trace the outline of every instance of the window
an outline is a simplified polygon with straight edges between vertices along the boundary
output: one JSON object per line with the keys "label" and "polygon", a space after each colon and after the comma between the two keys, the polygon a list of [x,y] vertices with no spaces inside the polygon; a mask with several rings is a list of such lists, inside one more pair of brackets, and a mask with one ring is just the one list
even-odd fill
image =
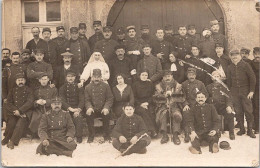
{"label": "window", "polygon": [[46,2],[46,14],[47,22],[56,21],[61,21],[60,3],[59,1],[55,2]]}
{"label": "window", "polygon": [[25,18],[25,22],[39,22],[39,2],[25,2],[24,4]]}

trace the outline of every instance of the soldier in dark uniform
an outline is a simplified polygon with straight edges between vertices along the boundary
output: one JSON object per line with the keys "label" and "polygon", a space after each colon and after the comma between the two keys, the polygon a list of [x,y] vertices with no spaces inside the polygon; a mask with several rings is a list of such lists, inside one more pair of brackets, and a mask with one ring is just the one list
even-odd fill
{"label": "soldier in dark uniform", "polygon": [[196,33],[196,29],[195,25],[188,25],[187,30],[188,35],[187,33],[187,35],[191,38],[193,39],[194,44],[198,44],[200,41],[200,35],[197,35]]}
{"label": "soldier in dark uniform", "polygon": [[29,84],[31,88],[35,89],[40,86],[40,84],[38,80],[39,76],[40,76],[44,73],[47,73],[49,79],[52,80],[53,78],[53,70],[51,64],[49,64],[43,61],[44,53],[45,52],[41,49],[37,49],[33,52],[35,52],[35,55],[36,61],[29,64],[27,68],[27,76],[29,80]]}
{"label": "soldier in dark uniform", "polygon": [[240,53],[242,57],[243,61],[244,61],[250,64],[251,60],[249,59],[250,49],[248,49],[243,47],[240,49]]}
{"label": "soldier in dark uniform", "polygon": [[76,27],[71,27],[70,30],[71,39],[69,41],[67,46],[70,50],[70,51],[74,56],[72,61],[72,65],[73,64],[79,67],[80,73],[82,73],[84,67],[87,63],[90,57],[90,53],[91,54],[89,45],[85,40],[81,40],[79,37],[78,28]]}
{"label": "soldier in dark uniform", "polygon": [[29,128],[32,134],[32,138],[37,137],[37,133],[40,122],[42,115],[43,114],[50,110],[51,106],[51,99],[56,97],[58,94],[58,92],[56,88],[49,85],[49,78],[47,74],[48,73],[42,73],[38,78],[40,85],[40,87],[34,91],[34,97],[35,99],[34,104],[34,108],[32,109],[32,113],[30,117],[30,119]]}
{"label": "soldier in dark uniform", "polygon": [[93,26],[95,33],[95,34],[90,37],[89,40],[89,44],[91,52],[92,54],[96,43],[96,42],[101,40],[105,38],[104,37],[102,31],[102,26],[101,21],[95,21],[93,22]]}
{"label": "soldier in dark uniform", "polygon": [[51,64],[53,68],[57,66],[58,54],[58,45],[50,39],[51,35],[51,31],[50,28],[46,27],[47,28],[43,28],[42,34],[43,38],[47,45],[47,47],[44,58],[43,58],[45,62]]}
{"label": "soldier in dark uniform", "polygon": [[169,56],[172,51],[173,51],[173,47],[172,44],[164,39],[164,33],[163,29],[157,29],[156,31],[156,35],[157,39],[153,40],[151,43],[152,52],[155,57],[156,55],[158,59],[159,57],[162,67],[162,69],[165,69],[165,64],[169,63]]}
{"label": "soldier in dark uniform", "polygon": [[135,26],[128,26],[127,29],[127,36],[125,46],[126,44],[126,53],[128,57],[129,57],[131,61],[133,66],[134,66],[134,69],[136,69],[138,61],[142,58],[141,56],[142,48],[143,44],[144,46],[144,41],[141,39],[136,37],[136,30]]}
{"label": "soldier in dark uniform", "polygon": [[[124,112],[121,116],[117,121],[116,125],[114,128],[112,133],[113,139],[112,146],[122,153],[122,156],[129,155],[133,153],[145,154],[147,151],[146,146],[150,145],[151,139],[147,134],[146,135],[147,130],[144,122],[142,118],[134,113],[135,110],[133,106],[129,104],[126,104],[123,108]],[[130,149],[126,151],[126,149],[131,145],[133,145]]]}
{"label": "soldier in dark uniform", "polygon": [[26,115],[30,108],[32,107],[34,99],[32,90],[27,86],[25,85],[26,81],[24,74],[19,73],[17,74],[16,75],[16,84],[17,86],[12,89],[8,95],[6,103],[4,104],[3,111],[6,111],[7,117],[7,124],[6,129],[4,133],[5,138],[1,141],[2,145],[6,145],[7,143],[7,147],[14,150],[14,145],[18,145],[20,140],[22,137],[28,124],[28,120],[27,115]]}
{"label": "soldier in dark uniform", "polygon": [[58,26],[57,28],[56,26],[56,31],[58,36],[52,39],[53,42],[57,44],[58,47],[57,58],[58,56],[57,61],[57,65],[62,65],[63,61],[62,60],[61,54],[65,52],[66,50],[66,44],[68,43],[68,39],[65,36],[65,28],[62,26]]}
{"label": "soldier in dark uniform", "polygon": [[123,27],[121,27],[117,29],[117,34],[116,32],[117,38],[117,42],[122,45],[125,45],[126,39],[125,40],[126,36],[125,38],[126,34],[125,31]]}
{"label": "soldier in dark uniform", "polygon": [[178,27],[179,36],[178,34],[178,36],[174,38],[173,44],[174,50],[178,52],[179,54],[178,53],[179,58],[183,60],[188,57],[189,54],[190,56],[191,47],[193,43],[193,39],[191,38],[187,35],[187,31],[186,26],[182,25]]}
{"label": "soldier in dark uniform", "polygon": [[217,71],[213,71],[212,73],[212,77],[213,83],[210,84],[206,86],[206,88],[209,94],[209,99],[208,97],[207,102],[214,105],[219,115],[225,116],[224,117],[224,128],[221,128],[229,131],[229,137],[232,141],[233,140],[235,139],[234,130],[234,110],[231,95],[229,90],[226,86],[221,83],[222,82],[220,73]]}
{"label": "soldier in dark uniform", "polygon": [[236,134],[240,136],[244,134],[245,134],[244,120],[243,119],[244,114],[245,114],[247,122],[247,135],[251,137],[252,138],[256,138],[252,130],[254,120],[252,103],[251,99],[252,99],[255,92],[256,78],[254,73],[250,65],[242,60],[239,50],[234,50],[230,51],[230,56],[232,63],[228,67],[227,80],[227,84],[231,91],[232,97],[237,119],[240,124],[240,131]]}
{"label": "soldier in dark uniform", "polygon": [[83,87],[79,88],[78,88],[76,80],[76,76],[77,76],[76,72],[69,70],[66,75],[66,81],[67,81],[64,85],[60,87],[59,92],[59,96],[61,97],[62,101],[62,108],[70,113],[74,124],[76,129],[76,132],[75,137],[77,138],[77,142],[80,143],[82,142],[83,122],[82,111],[84,107],[84,91]]}
{"label": "soldier in dark uniform", "polygon": [[[208,94],[205,85],[200,81],[196,79],[196,69],[194,68],[189,67],[187,71],[187,76],[188,80],[184,81],[182,84],[183,91],[185,95],[186,100],[185,101],[183,104],[183,120],[184,128],[186,128],[187,122],[187,118],[190,114],[190,108],[191,110],[194,105],[195,107],[196,101],[196,93],[200,91],[206,94],[206,97],[208,97]],[[186,143],[189,142],[189,130],[185,129],[185,136],[184,140]]]}
{"label": "soldier in dark uniform", "polygon": [[105,141],[109,141],[111,138],[110,139],[109,121],[110,117],[109,115],[113,102],[113,95],[109,85],[101,81],[102,76],[101,74],[101,70],[99,69],[94,69],[90,84],[88,84],[85,88],[85,100],[86,116],[89,132],[88,143],[92,143],[94,139],[95,134],[94,125],[94,118],[98,117],[102,117],[103,124],[104,138]]}
{"label": "soldier in dark uniform", "polygon": [[215,44],[216,44],[211,36],[212,34],[212,33],[209,28],[204,28],[202,34],[203,37],[202,38],[199,44],[200,50],[201,48],[201,53],[203,57],[208,57],[213,59],[215,55]]}
{"label": "soldier in dark uniform", "polygon": [[11,57],[12,62],[11,65],[4,68],[2,76],[2,99],[6,102],[7,97],[9,93],[16,85],[16,74],[21,73],[25,75],[26,75],[26,67],[22,64],[20,64],[20,53],[18,52],[13,52],[11,56]]}
{"label": "soldier in dark uniform", "polygon": [[151,44],[152,40],[153,40],[150,34],[150,30],[149,25],[141,25],[141,37],[145,43],[150,44]]}
{"label": "soldier in dark uniform", "polygon": [[115,47],[115,52],[117,57],[113,59],[109,62],[110,78],[110,86],[115,86],[117,82],[116,77],[119,74],[124,74],[126,79],[125,83],[129,84],[130,86],[132,83],[132,75],[134,75],[137,73],[132,69],[134,69],[132,64],[129,58],[125,56],[125,46],[123,45],[119,45]]}
{"label": "soldier in dark uniform", "polygon": [[75,72],[76,74],[76,82],[80,81],[79,80],[79,76],[80,74],[79,67],[78,69],[77,65],[72,64],[73,56],[73,54],[69,52],[69,50],[67,50],[67,52],[62,53],[61,55],[63,58],[63,65],[59,66],[54,69],[54,77],[53,82],[58,89],[65,83],[66,79],[67,72],[71,70]]}
{"label": "soldier in dark uniform", "polygon": [[259,134],[259,76],[260,60],[260,47],[255,47],[253,50],[253,54],[254,58],[251,62],[251,66],[254,72],[256,77],[256,81],[255,92],[252,102],[253,102],[253,112],[255,120],[254,119],[254,124],[255,134]]}
{"label": "soldier in dark uniform", "polygon": [[2,71],[6,66],[10,66],[12,61],[11,62],[10,56],[11,52],[10,49],[6,48],[3,48],[2,51]]}
{"label": "soldier in dark uniform", "polygon": [[175,39],[174,36],[173,29],[172,25],[168,24],[164,27],[164,30],[165,34],[164,39],[173,45],[174,39]]}
{"label": "soldier in dark uniform", "polygon": [[225,54],[228,54],[228,43],[226,38],[225,35],[224,35],[220,33],[219,34],[220,25],[219,27],[219,22],[216,20],[212,20],[214,21],[210,21],[210,23],[212,34],[213,39],[215,43],[219,43],[223,45],[225,49]]}
{"label": "soldier in dark uniform", "polygon": [[218,144],[219,138],[217,134],[220,128],[220,123],[221,125],[220,119],[214,105],[209,104],[205,103],[205,102],[207,98],[206,94],[202,92],[198,92],[197,94],[196,92],[196,103],[191,109],[189,117],[187,119],[187,126],[191,133],[190,135],[191,143],[192,146],[189,149],[192,154],[201,154],[202,152],[201,153],[200,143],[204,140],[208,142],[209,144],[209,152],[215,153],[219,152]]}
{"label": "soldier in dark uniform", "polygon": [[114,48],[118,45],[117,41],[113,39],[111,39],[112,32],[112,28],[109,26],[105,26],[103,29],[103,33],[104,39],[100,40],[101,41],[96,42],[95,46],[95,50],[96,50],[100,51],[102,55],[105,60],[106,63],[110,62],[113,58],[115,58]]}
{"label": "soldier in dark uniform", "polygon": [[30,50],[28,49],[22,49],[21,54],[21,64],[25,65],[25,66],[27,70],[28,65],[32,62],[30,58],[31,58]]}
{"label": "soldier in dark uniform", "polygon": [[79,23],[78,30],[79,28],[79,37],[81,40],[85,40],[88,44],[88,40],[85,34],[86,34],[87,28],[85,23]]}
{"label": "soldier in dark uniform", "polygon": [[71,118],[70,114],[61,110],[62,104],[62,100],[58,97],[57,97],[51,100],[51,107],[52,109],[45,113],[42,117],[39,128],[38,133],[39,136],[42,142],[40,144],[37,148],[36,150],[36,154],[45,155],[55,154],[59,156],[59,155],[63,155],[71,157],[74,150],[76,149],[77,145],[74,141],[73,139],[75,134],[75,127]]}

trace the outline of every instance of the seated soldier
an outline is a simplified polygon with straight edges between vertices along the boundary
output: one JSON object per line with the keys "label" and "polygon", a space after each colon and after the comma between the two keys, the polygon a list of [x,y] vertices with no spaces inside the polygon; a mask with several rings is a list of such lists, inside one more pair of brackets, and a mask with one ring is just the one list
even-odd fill
{"label": "seated soldier", "polygon": [[8,94],[6,103],[4,103],[4,105],[3,112],[5,109],[7,116],[7,124],[6,129],[4,134],[5,138],[1,141],[2,145],[6,145],[7,143],[7,147],[11,149],[14,149],[14,145],[18,145],[20,140],[22,137],[27,125],[28,125],[28,119],[26,115],[26,114],[32,106],[33,102],[33,93],[31,89],[25,85],[26,80],[24,74],[18,73],[20,74],[16,74],[16,85]]}
{"label": "seated soldier", "polygon": [[134,113],[135,109],[132,105],[128,103],[123,108],[124,112],[121,116],[117,121],[116,125],[113,130],[112,133],[113,140],[112,143],[113,147],[120,151],[122,156],[129,155],[133,153],[136,153],[143,154],[147,152],[146,146],[150,145],[151,139],[148,134],[146,134],[147,130],[144,122],[142,118]]}
{"label": "seated soldier", "polygon": [[212,77],[213,83],[208,85],[206,88],[209,94],[209,98],[208,98],[207,102],[213,104],[215,107],[219,115],[223,115],[224,117],[224,128],[221,128],[225,130],[227,129],[229,132],[229,137],[232,141],[233,140],[235,139],[234,130],[234,117],[233,106],[231,97],[230,93],[228,89],[225,85],[221,80],[221,76],[219,72],[217,71],[213,71],[212,73]]}
{"label": "seated soldier", "polygon": [[205,103],[206,99],[206,94],[202,92],[197,92],[196,101],[197,103],[191,108],[189,118],[188,116],[187,123],[187,129],[190,129],[191,135],[190,133],[191,145],[192,145],[189,149],[191,153],[196,154],[201,154],[202,152],[201,153],[200,143],[204,140],[208,142],[209,144],[209,151],[213,153],[217,153],[219,151],[218,144],[219,138],[217,134],[219,130],[220,126],[220,119],[214,105],[209,104]]}
{"label": "seated soldier", "polygon": [[157,105],[156,116],[156,122],[158,126],[160,131],[163,135],[161,142],[162,144],[168,142],[169,138],[167,134],[167,126],[168,112],[170,117],[170,126],[172,131],[169,133],[173,134],[173,140],[174,144],[179,145],[181,142],[178,136],[180,132],[180,127],[182,119],[181,108],[182,110],[182,104],[185,100],[184,94],[183,94],[181,85],[174,79],[171,71],[166,70],[164,73],[163,79],[160,83],[156,85],[156,92],[154,96],[154,101],[155,101]]}
{"label": "seated soldier", "polygon": [[75,125],[76,130],[76,134],[75,137],[77,138],[77,142],[80,143],[82,142],[83,122],[82,113],[81,113],[84,107],[84,90],[81,86],[81,88],[78,88],[76,81],[75,83],[76,77],[76,72],[69,70],[66,75],[66,83],[60,87],[59,92],[59,96],[61,97],[62,101],[62,108],[67,111],[67,110],[70,112],[73,122]]}
{"label": "seated soldier", "polygon": [[52,109],[47,112],[42,116],[39,127],[38,132],[38,134],[42,142],[40,144],[37,148],[36,153],[36,154],[45,155],[55,154],[59,156],[59,155],[63,155],[71,157],[73,152],[76,148],[77,144],[74,142],[73,138],[75,134],[75,127],[71,118],[70,114],[61,110],[62,104],[61,98],[57,97],[55,97],[55,98],[51,100],[51,107]]}

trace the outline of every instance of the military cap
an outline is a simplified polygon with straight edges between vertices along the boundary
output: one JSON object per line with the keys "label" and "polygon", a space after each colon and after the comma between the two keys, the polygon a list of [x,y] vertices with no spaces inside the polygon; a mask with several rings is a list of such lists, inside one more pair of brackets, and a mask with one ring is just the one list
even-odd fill
{"label": "military cap", "polygon": [[51,33],[51,29],[49,27],[45,27],[44,29],[43,27],[42,33],[46,32],[46,31]]}
{"label": "military cap", "polygon": [[86,24],[84,23],[79,23],[79,24],[78,28],[81,29],[86,29]]}
{"label": "military cap", "polygon": [[125,31],[123,27],[121,27],[117,29],[117,33],[118,35],[125,34]]}
{"label": "military cap", "polygon": [[25,78],[25,77],[24,73],[18,73],[15,75],[15,79],[24,78]]}
{"label": "military cap", "polygon": [[166,25],[165,25],[164,29],[167,30],[172,30],[173,29],[172,25],[168,24]]}
{"label": "military cap", "polygon": [[76,76],[76,72],[72,70],[68,70],[66,76],[71,75]]}
{"label": "military cap", "polygon": [[71,50],[67,49],[66,48],[66,52],[62,53],[61,56],[72,56],[75,55],[69,52]]}
{"label": "military cap", "polygon": [[44,50],[42,49],[35,49],[34,52],[35,54],[40,53],[44,54]]}
{"label": "military cap", "polygon": [[254,47],[253,49],[253,53],[257,53],[260,52],[260,47]]}
{"label": "military cap", "polygon": [[57,26],[56,29],[56,31],[58,31],[62,29],[65,31],[65,30],[64,26]]}
{"label": "military cap", "polygon": [[170,75],[172,75],[172,71],[168,70],[164,70],[163,72],[163,76]]}
{"label": "military cap", "polygon": [[187,28],[187,26],[183,24],[179,24],[181,25],[178,25],[178,30],[180,27],[184,27]]}
{"label": "military cap", "polygon": [[57,97],[51,99],[51,103],[61,103],[62,101],[62,99],[61,98],[57,96]]}
{"label": "military cap", "polygon": [[200,51],[200,48],[198,44],[194,43],[190,46],[192,47],[195,47],[199,49]]}
{"label": "military cap", "polygon": [[248,53],[250,53],[250,49],[243,47],[242,47],[240,51],[240,53],[250,54]]}
{"label": "military cap", "polygon": [[112,27],[110,26],[106,26],[104,27],[103,28],[103,32],[105,32],[112,31]]}
{"label": "military cap", "polygon": [[220,47],[224,48],[224,45],[221,43],[216,43],[215,46],[215,48]]}
{"label": "military cap", "polygon": [[210,26],[212,26],[218,24],[219,24],[218,20],[212,20],[214,21],[210,21]]}
{"label": "military cap", "polygon": [[194,26],[196,25],[191,24],[193,25],[188,25],[187,29],[188,27],[188,31],[189,30],[197,28]]}
{"label": "military cap", "polygon": [[203,28],[203,31],[207,30],[211,31],[212,30],[208,27],[204,27],[206,28]]}
{"label": "military cap", "polygon": [[146,47],[150,47],[151,49],[151,45],[147,43],[143,45],[142,48],[142,49]]}
{"label": "military cap", "polygon": [[100,69],[93,69],[93,73],[92,76],[95,77],[101,77],[102,76],[101,71]]}
{"label": "military cap", "polygon": [[149,25],[141,25],[141,30],[145,29],[149,29]]}
{"label": "military cap", "polygon": [[221,141],[220,144],[220,148],[226,150],[230,150],[231,149],[230,144],[226,141]]}
{"label": "military cap", "polygon": [[196,75],[196,69],[192,67],[189,67],[187,70],[187,74],[190,73],[195,73]]}
{"label": "military cap", "polygon": [[48,76],[48,74],[44,72],[43,72],[36,78],[39,79],[40,79],[45,76]]}
{"label": "military cap", "polygon": [[76,27],[71,27],[70,29],[70,33],[78,33],[78,28]]}
{"label": "military cap", "polygon": [[95,24],[101,25],[101,21],[97,20],[95,21],[93,21],[93,25],[97,25]]}
{"label": "military cap", "polygon": [[30,54],[31,53],[29,49],[22,49],[21,52],[21,54],[26,53]]}
{"label": "military cap", "polygon": [[126,46],[121,44],[120,44],[116,46],[115,46],[114,50],[116,51],[118,49],[124,49],[125,51]]}
{"label": "military cap", "polygon": [[238,49],[234,49],[230,51],[230,55],[232,55],[230,56],[240,54],[239,50]]}
{"label": "military cap", "polygon": [[127,28],[127,32],[128,31],[132,29],[136,30],[135,26],[133,25],[129,25],[131,26],[127,26],[126,30]]}

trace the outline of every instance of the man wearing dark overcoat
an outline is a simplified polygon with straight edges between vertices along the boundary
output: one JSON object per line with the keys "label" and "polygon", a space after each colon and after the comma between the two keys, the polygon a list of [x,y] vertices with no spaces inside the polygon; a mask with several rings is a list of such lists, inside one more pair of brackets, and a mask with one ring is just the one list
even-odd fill
{"label": "man wearing dark overcoat", "polygon": [[95,34],[90,37],[89,40],[89,44],[91,52],[92,54],[94,50],[94,48],[96,43],[101,40],[105,38],[104,37],[102,31],[102,25],[101,21],[97,20],[95,21],[93,21],[93,28],[95,32]]}

